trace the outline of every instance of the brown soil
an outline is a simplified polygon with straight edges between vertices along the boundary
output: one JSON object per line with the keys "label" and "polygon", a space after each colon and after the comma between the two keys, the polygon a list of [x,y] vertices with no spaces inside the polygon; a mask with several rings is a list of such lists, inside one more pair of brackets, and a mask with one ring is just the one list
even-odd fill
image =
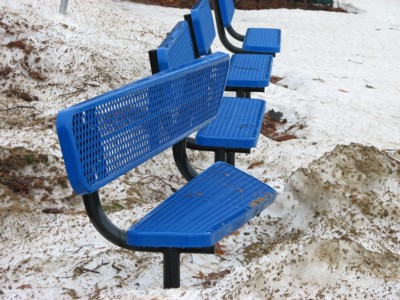
{"label": "brown soil", "polygon": [[[321,10],[339,12],[346,12],[346,10],[339,8],[332,7],[331,5],[325,4],[316,4],[312,3],[312,0],[238,0],[234,2],[237,9],[250,10],[283,8],[294,9],[317,10]],[[130,0],[128,1],[148,4],[157,5],[170,7],[185,8],[191,8],[198,0]],[[212,1],[210,1],[210,2],[212,6]]]}
{"label": "brown soil", "polygon": [[281,142],[298,138],[295,132],[301,130],[305,128],[304,124],[297,123],[293,125],[287,126],[287,119],[282,118],[283,114],[279,112],[275,112],[274,110],[269,110],[264,116],[261,130],[261,134],[277,142]]}

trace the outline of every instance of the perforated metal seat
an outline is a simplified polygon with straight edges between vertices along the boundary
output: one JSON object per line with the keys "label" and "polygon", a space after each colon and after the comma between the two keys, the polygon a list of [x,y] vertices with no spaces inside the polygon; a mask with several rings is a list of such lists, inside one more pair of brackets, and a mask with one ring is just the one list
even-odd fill
{"label": "perforated metal seat", "polygon": [[216,118],[213,122],[199,130],[196,136],[196,143],[199,145],[219,147],[226,148],[251,148],[256,147],[260,132],[265,111],[265,101],[256,99],[239,98],[231,97],[233,98],[224,97],[221,102],[221,105]]}
{"label": "perforated metal seat", "polygon": [[271,76],[272,62],[273,58],[269,55],[239,54],[241,55],[234,55],[231,57],[230,66],[228,74],[227,82],[226,86],[229,88],[243,88],[250,89],[252,88],[263,89],[269,85],[269,81]]}
{"label": "perforated metal seat", "polygon": [[217,162],[194,179],[135,224],[127,232],[127,243],[134,246],[151,247],[207,247],[213,245],[222,238],[243,225],[250,219],[258,214],[275,199],[276,193],[272,188],[230,165],[221,162]]}
{"label": "perforated metal seat", "polygon": [[[218,113],[214,121],[199,131],[196,136],[196,144],[203,146],[227,148],[251,148],[255,147],[257,143],[265,109],[265,101],[256,99],[223,97]],[[272,64],[272,56],[268,55],[244,55],[235,55],[231,57],[227,81],[227,87],[235,87],[262,88],[268,85],[269,81]],[[151,66],[159,70],[163,70],[181,65],[189,61],[195,60],[195,55],[193,45],[190,39],[190,33],[189,26],[186,21],[181,21],[173,28],[169,34],[151,56],[156,56],[158,59],[151,58],[157,66]],[[206,36],[211,36],[204,33],[207,29],[203,25],[203,29],[200,33],[204,38],[200,39],[203,43],[202,52],[206,52],[212,42],[212,38],[207,40]],[[199,10],[195,9],[195,20],[202,23],[197,17],[200,13],[205,17],[211,19],[211,11],[207,16],[207,9],[200,8]]]}
{"label": "perforated metal seat", "polygon": [[263,28],[248,28],[246,32],[242,47],[244,51],[251,52],[263,53],[267,52],[268,53],[279,53],[281,49],[281,29]]}

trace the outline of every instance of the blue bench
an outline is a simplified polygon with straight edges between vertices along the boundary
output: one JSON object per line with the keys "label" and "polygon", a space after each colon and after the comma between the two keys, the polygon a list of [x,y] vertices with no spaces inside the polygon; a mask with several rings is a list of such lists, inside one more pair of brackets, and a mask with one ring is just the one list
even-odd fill
{"label": "blue bench", "polygon": [[99,189],[210,123],[216,117],[221,101],[229,63],[227,54],[216,53],[182,66],[167,70],[96,97],[63,110],[58,115],[56,121],[57,132],[69,180],[76,194],[82,195],[86,211],[95,228],[109,241],[123,248],[138,251],[161,252],[163,256],[164,268],[164,288],[175,288],[180,286],[180,253],[214,253],[214,245],[222,238],[235,230],[257,215],[275,199],[277,193],[266,184],[224,162],[217,162],[183,187],[126,230],[120,228],[113,224],[106,215],[102,207],[99,194]]}
{"label": "blue bench", "polygon": [[[280,52],[281,48],[281,30],[274,28],[248,28],[244,36],[233,29],[232,22],[235,10],[234,4],[234,0],[213,0],[213,6],[214,8],[218,34],[222,44],[230,51],[234,53],[267,53],[275,56],[275,54]],[[242,43],[241,47],[236,46],[230,42],[226,34],[226,32],[234,39]]]}
{"label": "blue bench", "polygon": [[[173,147],[174,158],[180,172],[188,180],[192,180],[198,173],[187,158],[186,147],[192,150],[211,151],[215,153],[215,160],[224,161],[234,165],[235,163],[235,153],[250,153],[250,149],[256,147],[265,111],[265,101],[263,100],[245,98],[223,97],[216,119],[211,124],[198,131],[195,140],[190,138],[177,144]],[[180,21],[172,30],[156,50],[149,51],[150,60],[153,73],[169,69],[195,60],[196,57],[188,23],[185,21]],[[227,82],[229,83],[229,76],[233,74],[236,67],[232,65],[232,58],[231,60]],[[266,64],[271,62],[272,57],[268,55],[262,55],[263,60]],[[264,66],[266,70],[269,67]],[[267,75],[262,74],[263,77]]]}
{"label": "blue bench", "polygon": [[[211,53],[211,45],[216,35],[210,7],[208,1],[204,0],[199,2],[192,10],[191,15],[185,15],[186,22],[179,22],[168,35],[156,50],[149,51],[150,62],[153,74],[166,69]],[[242,97],[251,98],[251,92],[264,92],[270,81],[273,58],[271,55],[245,54],[235,54],[231,56],[229,71],[225,89],[225,91],[235,91],[238,97]]]}
{"label": "blue bench", "polygon": [[[264,92],[266,87],[269,85],[273,60],[272,55],[262,54],[246,54],[233,54],[231,57],[230,67],[226,87],[226,91],[235,91],[238,97],[251,97],[251,92]],[[185,15],[185,20],[187,20],[192,33],[195,52],[198,57],[206,55],[212,52],[211,46],[216,36],[215,28],[210,5],[208,0],[200,0],[191,10],[190,15]]]}

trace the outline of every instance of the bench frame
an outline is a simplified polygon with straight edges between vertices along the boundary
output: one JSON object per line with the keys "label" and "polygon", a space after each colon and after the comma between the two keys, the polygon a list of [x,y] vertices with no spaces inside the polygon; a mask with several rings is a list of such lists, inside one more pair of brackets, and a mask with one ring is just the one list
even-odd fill
{"label": "bench frame", "polygon": [[[180,286],[180,253],[191,253],[214,254],[215,250],[214,246],[200,247],[152,247],[132,246],[127,243],[127,231],[116,226],[107,216],[101,204],[98,190],[102,187],[138,165],[171,146],[198,128],[204,126],[214,118],[217,111],[214,112],[217,99],[212,97],[215,104],[209,104],[209,111],[202,118],[193,124],[189,120],[190,128],[179,127],[178,136],[171,138],[159,145],[151,146],[151,153],[139,153],[139,157],[134,157],[128,162],[123,162],[123,166],[113,171],[107,171],[105,177],[98,177],[98,171],[93,171],[96,177],[92,179],[91,175],[86,175],[84,168],[85,158],[82,158],[77,143],[76,136],[80,136],[73,126],[75,117],[83,113],[86,121],[84,123],[86,127],[100,138],[105,132],[97,133],[97,126],[109,127],[105,124],[95,123],[95,129],[86,115],[88,108],[91,112],[115,97],[126,99],[126,89],[132,89],[136,93],[135,87],[138,86],[141,92],[144,86],[141,82],[151,83],[146,86],[147,93],[151,92],[153,78],[147,78],[139,82],[136,82],[81,103],[79,108],[71,107],[65,111],[63,115],[57,115],[57,131],[69,179],[75,193],[82,196],[86,212],[90,220],[99,233],[110,242],[118,246],[129,250],[151,252],[161,252],[163,256],[163,276],[164,288],[176,288]],[[174,81],[180,73],[189,80],[194,73],[207,68],[213,73],[217,62],[220,66],[218,75],[223,81],[211,81],[210,86],[218,89],[212,92],[222,98],[223,90],[229,63],[228,55],[221,53],[216,53],[213,57],[209,57],[173,70],[164,73],[171,74]],[[153,76],[156,82],[165,82],[161,74]],[[122,114],[128,111],[117,105],[114,109]],[[107,116],[107,111],[98,117],[114,118],[113,114]],[[97,156],[90,160],[97,162]],[[119,128],[113,128],[114,131],[119,132]],[[137,150],[126,150],[130,153]],[[114,155],[114,150],[108,150]],[[185,73],[179,72],[183,68]],[[93,105],[91,101],[97,101]],[[137,120],[131,120],[136,124]],[[85,149],[87,146],[79,146]]]}
{"label": "bench frame", "polygon": [[163,254],[163,276],[164,288],[178,288],[180,284],[180,253],[214,254],[217,241],[240,227],[272,203],[276,197],[276,191],[266,184],[243,172],[225,163],[214,164],[193,181],[188,183],[133,225],[126,231],[116,226],[107,216],[101,204],[99,193],[99,189],[175,144],[208,124],[215,119],[221,102],[229,64],[228,54],[216,53],[185,65],[167,70],[155,75],[108,92],[63,110],[57,115],[56,127],[69,180],[76,194],[82,195],[85,208],[89,218],[98,232],[110,242],[125,249],[137,251],[158,252]]}
{"label": "bench frame", "polygon": [[203,146],[196,144],[194,138],[189,137],[184,140],[178,143],[173,146],[173,155],[175,163],[179,171],[186,180],[189,181],[198,176],[198,172],[194,168],[189,160],[187,153],[187,149],[198,151],[203,151],[214,152],[214,162],[221,161],[225,162],[235,167],[235,153],[239,153],[250,154],[250,149],[242,148],[231,148],[211,147]]}

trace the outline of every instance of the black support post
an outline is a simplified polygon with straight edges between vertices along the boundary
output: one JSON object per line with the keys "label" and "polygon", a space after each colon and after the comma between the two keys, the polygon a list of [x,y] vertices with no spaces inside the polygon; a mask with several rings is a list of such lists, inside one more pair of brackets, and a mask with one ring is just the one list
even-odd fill
{"label": "black support post", "polygon": [[226,153],[224,149],[223,149],[220,148],[215,151],[215,162],[219,161],[226,162]]}
{"label": "black support post", "polygon": [[242,89],[237,89],[236,92],[236,97],[241,98],[245,98],[246,96],[246,94],[244,90]]}
{"label": "black support post", "polygon": [[164,287],[165,289],[170,288],[179,288],[180,286],[180,252],[176,249],[169,249],[163,251],[163,269],[164,275],[163,273],[164,281]]}
{"label": "black support post", "polygon": [[227,152],[227,157],[226,162],[231,165],[234,166],[235,166],[235,153],[233,152]]}

